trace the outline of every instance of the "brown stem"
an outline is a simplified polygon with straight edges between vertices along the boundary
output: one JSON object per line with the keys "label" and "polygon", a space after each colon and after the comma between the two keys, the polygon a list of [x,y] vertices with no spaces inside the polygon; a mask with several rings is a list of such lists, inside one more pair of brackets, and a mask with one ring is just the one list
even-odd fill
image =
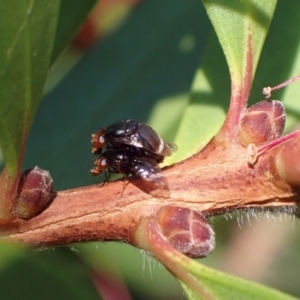
{"label": "brown stem", "polygon": [[59,192],[51,205],[42,213],[33,219],[26,221],[18,219],[0,224],[1,231],[7,235],[2,238],[22,242],[34,246],[57,246],[81,241],[104,240],[114,240],[121,241],[136,245],[135,236],[135,231],[139,223],[147,217],[155,215],[162,206],[169,205],[175,205],[189,208],[193,210],[200,211],[207,215],[212,215],[237,209],[291,206],[295,209],[299,196],[296,191],[279,177],[275,169],[274,157],[280,148],[281,144],[273,147],[259,156],[256,164],[251,167],[247,164],[248,158],[247,149],[235,143],[223,143],[213,139],[201,152],[186,160],[170,167],[164,169],[164,173],[169,182],[171,197],[167,198],[159,198],[148,195],[131,184],[127,185],[123,194],[124,182],[120,180],[107,184],[103,187],[96,185]]}

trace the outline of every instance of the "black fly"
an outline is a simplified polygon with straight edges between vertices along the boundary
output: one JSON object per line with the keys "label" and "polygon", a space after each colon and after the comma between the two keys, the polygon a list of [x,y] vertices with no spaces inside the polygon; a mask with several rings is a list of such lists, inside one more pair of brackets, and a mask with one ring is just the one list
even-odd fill
{"label": "black fly", "polygon": [[[92,153],[100,156],[95,160],[94,167],[91,171],[92,175],[96,176],[102,172],[106,173],[106,181],[108,181],[111,173],[124,174],[129,181],[145,192],[155,196],[159,196],[168,197],[170,192],[168,184],[158,164],[163,162],[165,156],[171,155],[178,147],[174,144],[166,142],[148,125],[131,120],[117,122],[106,128],[101,128],[97,133],[92,135],[92,145],[93,143]],[[105,147],[106,151],[102,152]]]}
{"label": "black fly", "polygon": [[95,154],[99,154],[102,152],[102,148],[106,146],[108,149],[113,148],[121,148],[125,146],[131,146],[136,148],[140,148],[146,151],[162,156],[169,156],[178,148],[175,144],[164,141],[151,127],[146,124],[142,123],[130,119],[117,122],[106,128],[104,127],[100,129],[97,133],[92,135],[92,141],[93,147],[92,152]]}

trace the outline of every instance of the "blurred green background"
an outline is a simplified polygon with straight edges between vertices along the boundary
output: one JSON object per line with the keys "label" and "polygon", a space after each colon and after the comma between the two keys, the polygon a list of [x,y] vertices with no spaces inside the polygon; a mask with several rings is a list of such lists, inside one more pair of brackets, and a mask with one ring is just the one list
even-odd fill
{"label": "blurred green background", "polygon": [[[175,141],[180,149],[173,158],[178,161],[192,154],[209,140],[222,124],[229,104],[230,82],[226,62],[201,1],[170,1],[149,0],[138,2],[132,6],[117,28],[100,36],[98,40],[74,59],[69,59],[70,53],[64,52],[49,73],[52,85],[70,65],[67,61],[72,61],[73,66],[57,84],[48,89],[41,103],[30,134],[26,150],[24,170],[36,165],[51,172],[57,191],[100,182],[104,178],[93,178],[89,173],[94,158],[91,154],[90,136],[98,129],[121,119],[132,118],[149,123],[167,140]],[[127,289],[133,299],[184,299],[183,292],[173,277],[150,256],[130,246],[112,242],[108,243],[89,243],[40,251],[4,244],[0,248],[0,290],[2,299],[100,299],[97,289],[106,279],[118,290]],[[256,212],[248,212],[218,217],[211,220],[216,231],[217,246],[216,251],[201,262],[222,270],[263,283],[300,297],[299,274],[299,251],[300,243],[297,233],[299,222],[289,215],[263,217]],[[277,84],[300,72],[299,39],[300,34],[299,4],[290,1],[279,1],[258,69],[251,96],[252,103],[262,100],[261,90],[265,86]],[[300,83],[276,93],[276,98],[284,100],[288,115],[287,131],[295,126],[300,118]]]}

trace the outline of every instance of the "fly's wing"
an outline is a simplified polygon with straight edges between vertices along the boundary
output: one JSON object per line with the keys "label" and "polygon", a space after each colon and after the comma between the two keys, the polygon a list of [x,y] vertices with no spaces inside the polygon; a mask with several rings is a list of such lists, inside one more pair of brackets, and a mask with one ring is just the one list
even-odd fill
{"label": "fly's wing", "polygon": [[132,142],[131,144],[136,146],[137,147],[141,147],[153,153],[157,154],[161,156],[170,156],[173,152],[177,150],[177,146],[175,144],[166,142],[158,135],[156,131],[146,124],[142,123],[139,123],[138,127],[135,134],[133,135],[132,136]]}
{"label": "fly's wing", "polygon": [[178,146],[174,143],[168,142],[164,142],[165,149],[164,151],[165,153],[169,153],[169,155],[163,155],[165,156],[169,156],[174,152],[178,150]]}
{"label": "fly's wing", "polygon": [[132,145],[134,145],[137,147],[145,148],[145,149],[150,151],[154,153],[157,153],[157,151],[160,147],[161,142],[163,142],[162,140],[156,132],[149,126],[143,123],[139,123],[136,131],[134,135],[132,135]]}
{"label": "fly's wing", "polygon": [[131,162],[131,172],[132,176],[127,179],[136,186],[145,192],[153,196],[162,197],[170,197],[170,192],[169,188],[168,183],[162,171],[155,160],[150,158],[144,157],[136,158]]}

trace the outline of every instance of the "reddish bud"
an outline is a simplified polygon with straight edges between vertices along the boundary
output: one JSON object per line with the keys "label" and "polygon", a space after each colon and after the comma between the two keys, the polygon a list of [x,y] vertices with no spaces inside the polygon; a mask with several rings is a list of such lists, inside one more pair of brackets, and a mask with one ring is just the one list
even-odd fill
{"label": "reddish bud", "polygon": [[214,231],[203,216],[199,213],[190,209],[173,206],[168,206],[162,208],[159,212],[157,218],[160,229],[163,235],[174,248],[180,252],[190,257],[194,258],[205,257],[211,252],[212,252],[215,246],[215,238]]}
{"label": "reddish bud", "polygon": [[277,170],[281,178],[286,182],[291,185],[300,187],[300,159],[299,161],[300,153],[300,136],[296,136],[296,137],[284,143],[275,158]]}
{"label": "reddish bud", "polygon": [[51,176],[49,172],[38,167],[24,171],[21,176],[18,189],[18,197],[15,212],[17,216],[23,219],[27,219],[31,218],[35,216],[47,206],[53,197],[53,181]]}
{"label": "reddish bud", "polygon": [[252,106],[247,110],[240,123],[240,126],[238,134],[241,142],[244,146],[248,146],[250,144],[254,144],[257,146],[261,145],[276,139],[281,136],[284,129],[285,124],[286,116],[283,104],[279,101],[275,100],[267,101],[263,101],[259,102]]}

